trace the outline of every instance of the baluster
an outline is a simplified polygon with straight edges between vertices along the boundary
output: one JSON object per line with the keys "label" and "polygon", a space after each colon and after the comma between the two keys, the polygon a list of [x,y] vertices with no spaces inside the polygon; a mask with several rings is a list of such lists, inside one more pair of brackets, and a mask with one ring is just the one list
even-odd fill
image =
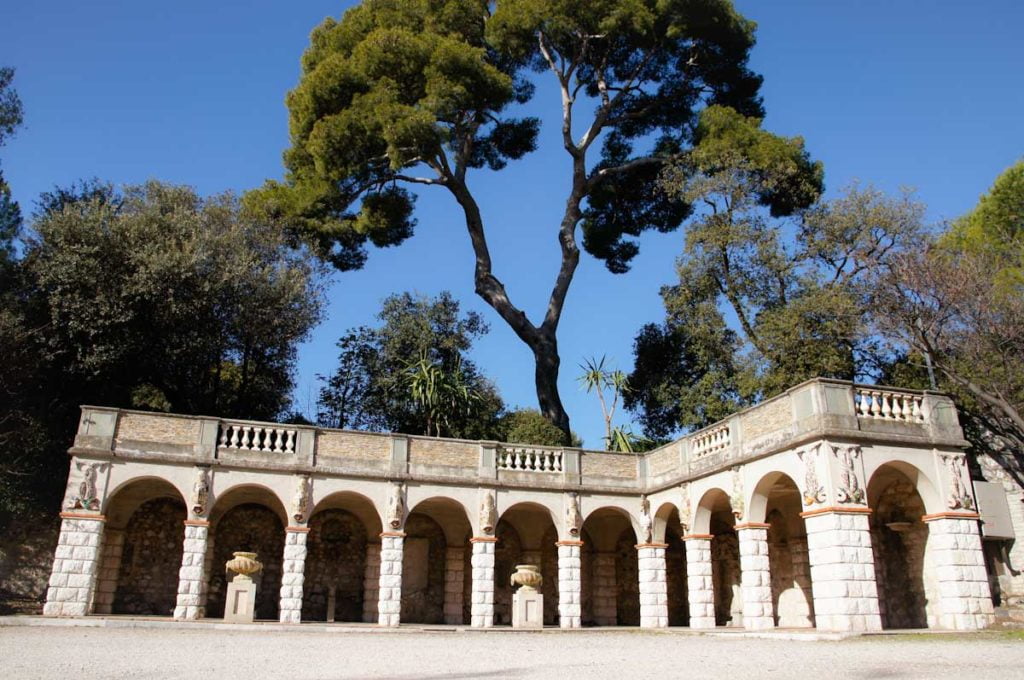
{"label": "baluster", "polygon": [[895,420],[899,421],[903,421],[903,412],[901,403],[905,395],[894,394],[892,397],[892,415]]}
{"label": "baluster", "polygon": [[231,433],[231,440],[230,447],[237,449],[239,446],[239,426],[235,425],[230,425]]}
{"label": "baluster", "polygon": [[285,452],[290,453],[294,451],[294,441],[295,431],[289,430],[286,433],[286,437],[284,447]]}
{"label": "baluster", "polygon": [[915,422],[923,422],[923,414],[921,408],[921,401],[920,397],[915,396],[913,399],[913,418]]}
{"label": "baluster", "polygon": [[521,454],[519,449],[515,450],[515,455],[513,461],[513,469],[520,469],[521,461]]}
{"label": "baluster", "polygon": [[221,423],[220,430],[219,447],[223,448],[227,446],[228,438],[228,428]]}
{"label": "baluster", "polygon": [[270,452],[269,441],[271,432],[271,428],[266,428],[260,427],[256,429],[256,436],[259,443],[259,451],[264,452]]}
{"label": "baluster", "polygon": [[885,393],[881,393],[881,399],[882,403],[881,414],[884,419],[889,419],[892,415],[892,410],[890,406],[891,395]]}
{"label": "baluster", "polygon": [[274,441],[273,452],[278,453],[283,452],[283,448],[284,430],[276,428],[274,430]]}
{"label": "baluster", "polygon": [[551,471],[551,463],[550,452],[543,452],[541,460],[541,471],[546,472]]}
{"label": "baluster", "polygon": [[859,401],[858,407],[859,413],[862,417],[868,417],[870,413],[869,399],[867,394],[863,390],[859,390],[857,394]]}
{"label": "baluster", "polygon": [[870,392],[871,400],[871,407],[870,409],[872,417],[878,418],[881,412],[880,397],[879,393],[875,392]]}

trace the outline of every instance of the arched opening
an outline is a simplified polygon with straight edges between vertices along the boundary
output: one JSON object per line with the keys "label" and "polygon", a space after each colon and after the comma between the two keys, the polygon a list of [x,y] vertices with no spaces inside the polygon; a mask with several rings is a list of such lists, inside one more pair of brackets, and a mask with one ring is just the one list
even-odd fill
{"label": "arched opening", "polygon": [[544,599],[543,621],[545,625],[558,625],[558,573],[557,530],[547,507],[531,503],[519,503],[505,510],[500,517],[495,534],[498,540],[495,549],[495,592],[494,596],[495,624],[512,624],[512,598],[514,590],[509,581],[518,564],[531,564],[540,567],[543,580],[539,590]]}
{"label": "arched opening", "polygon": [[178,584],[178,574],[182,560],[186,506],[178,490],[168,482],[154,478],[145,478],[128,483],[114,492],[107,504],[107,521],[104,531],[103,556],[100,563],[94,607],[95,613],[171,616],[175,607]]}
{"label": "arched opening", "polygon": [[698,507],[698,512],[706,515],[708,530],[711,535],[712,581],[714,593],[714,606],[716,625],[738,627],[742,626],[742,610],[741,575],[738,536],[735,529],[735,518],[729,497],[722,489],[714,489],[705,494]]}
{"label": "arched opening", "polygon": [[757,500],[751,504],[752,510],[763,505],[765,514],[764,520],[769,526],[767,534],[769,564],[774,622],[777,627],[794,628],[814,627],[813,599],[807,537],[804,521],[800,515],[803,506],[800,490],[790,477],[782,473],[772,473],[761,480],[754,494]]}
{"label": "arched opening", "polygon": [[668,505],[661,508],[655,517],[664,517],[665,525],[662,541],[667,545],[665,553],[668,614],[668,626],[689,626],[689,609],[685,549],[678,511],[674,506]]}
{"label": "arched opening", "polygon": [[929,592],[936,592],[925,569],[928,528],[921,518],[926,512],[924,502],[911,476],[916,474],[895,465],[884,465],[875,472],[868,485],[868,501],[874,510],[871,520],[871,536],[882,626],[887,629],[927,628],[929,616]]}
{"label": "arched opening", "polygon": [[638,557],[636,549],[637,540],[633,525],[626,513],[616,508],[601,508],[589,514],[584,522],[582,532],[584,547],[582,554],[582,579],[583,626],[631,626],[640,624]]}
{"label": "arched opening", "polygon": [[472,601],[467,592],[470,583],[467,579],[468,547],[472,529],[463,506],[453,499],[436,497],[420,502],[411,511],[406,521],[403,558],[401,618],[403,622],[437,624],[441,623],[462,624],[468,620],[467,604]]}
{"label": "arched opening", "polygon": [[207,567],[209,571],[209,581],[207,601],[207,615],[212,618],[224,617],[227,588],[227,576],[224,566],[235,551],[257,552],[257,560],[263,564],[263,569],[251,577],[256,585],[255,619],[278,619],[285,536],[286,513],[279,500],[270,490],[259,486],[252,485],[233,488],[218,496],[210,513],[210,543],[208,547]]}
{"label": "arched opening", "polygon": [[370,621],[376,621],[376,597],[379,575],[379,558],[381,525],[379,517],[371,501],[363,496],[348,491],[329,495],[318,503],[308,522],[307,553],[305,563],[302,614],[303,620],[356,622],[367,620],[367,611],[371,616]]}

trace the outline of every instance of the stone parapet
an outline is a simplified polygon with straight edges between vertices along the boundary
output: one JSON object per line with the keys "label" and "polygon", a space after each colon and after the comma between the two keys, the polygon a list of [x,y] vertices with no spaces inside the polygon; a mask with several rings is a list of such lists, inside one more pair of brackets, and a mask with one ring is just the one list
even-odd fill
{"label": "stone parapet", "polygon": [[842,631],[876,631],[882,629],[869,524],[869,509],[852,509],[845,511],[830,509],[825,512],[804,513],[807,536],[816,626],[820,629]]}
{"label": "stone parapet", "polygon": [[743,601],[743,626],[749,630],[760,630],[774,628],[774,618],[767,536],[767,525],[746,524],[737,527],[739,546],[741,577],[741,589]]}
{"label": "stone parapet", "polygon": [[206,563],[208,550],[209,527],[207,522],[185,521],[183,549],[174,614],[176,620],[198,620],[205,616],[206,597],[208,580],[206,577],[208,570]]}
{"label": "stone parapet", "polygon": [[690,620],[690,627],[696,629],[714,628],[716,624],[714,606],[714,593],[711,552],[711,535],[691,535],[684,537],[687,574],[687,584]]}
{"label": "stone parapet", "polygon": [[935,570],[939,596],[939,625],[943,628],[958,630],[978,630],[990,626],[994,620],[994,612],[979,532],[977,518],[938,515],[925,518],[929,529],[928,548]]}
{"label": "stone parapet", "polygon": [[564,629],[571,629],[580,628],[582,624],[581,575],[581,542],[563,542],[558,544],[558,552],[559,626]]}
{"label": "stone parapet", "polygon": [[402,568],[404,552],[404,533],[381,533],[380,560],[380,569],[378,591],[378,625],[392,627],[398,626],[400,622],[402,589]]}
{"label": "stone parapet", "polygon": [[647,544],[635,546],[638,552],[638,567],[641,628],[663,628],[668,626],[668,599],[665,552],[667,546],[663,544]]}
{"label": "stone parapet", "polygon": [[494,618],[494,592],[495,539],[489,537],[471,538],[472,548],[472,572],[471,577],[472,591],[471,614],[471,625],[475,628],[489,628],[493,626]]}
{"label": "stone parapet", "polygon": [[43,613],[47,616],[84,616],[91,612],[100,559],[105,518],[101,516],[91,516],[83,514],[62,513],[62,522]]}

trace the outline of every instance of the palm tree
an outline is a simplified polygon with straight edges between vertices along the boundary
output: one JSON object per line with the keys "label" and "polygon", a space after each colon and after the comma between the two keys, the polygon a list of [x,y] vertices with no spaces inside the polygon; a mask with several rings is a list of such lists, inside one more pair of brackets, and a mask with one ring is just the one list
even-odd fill
{"label": "palm tree", "polygon": [[423,410],[426,422],[426,436],[442,436],[442,424],[449,430],[451,426],[451,416],[458,413],[469,414],[482,398],[480,394],[466,383],[460,359],[456,359],[454,366],[449,370],[431,360],[424,351],[417,360],[408,364],[405,378],[412,400]]}
{"label": "palm tree", "polygon": [[[587,359],[579,366],[584,371],[578,378],[587,392],[596,391],[601,406],[606,428],[605,444],[607,450],[632,450],[632,448],[619,448],[623,442],[628,442],[632,435],[624,436],[628,431],[621,428],[613,428],[612,421],[620,397],[629,391],[627,375],[623,371],[617,370],[610,370],[605,367],[607,357],[603,356],[598,361],[592,357]],[[612,396],[610,407],[606,401],[604,391],[611,388]]]}

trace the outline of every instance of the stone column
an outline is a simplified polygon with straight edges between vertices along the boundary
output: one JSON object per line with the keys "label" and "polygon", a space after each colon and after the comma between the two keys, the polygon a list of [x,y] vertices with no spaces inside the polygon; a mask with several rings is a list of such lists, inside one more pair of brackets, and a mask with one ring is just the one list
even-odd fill
{"label": "stone column", "polygon": [[691,628],[698,629],[714,628],[716,624],[714,605],[714,589],[712,573],[711,546],[712,534],[694,534],[684,537],[686,562],[687,586],[689,610],[689,624]]}
{"label": "stone column", "polygon": [[774,628],[770,567],[767,538],[768,524],[758,523],[745,523],[736,526],[738,534],[741,572],[742,612],[744,627],[749,630],[759,630]]}
{"label": "stone column", "polygon": [[105,516],[70,512],[61,512],[62,522],[43,613],[47,616],[83,616],[91,612],[99,566]]}
{"label": "stone column", "polygon": [[978,527],[978,515],[971,513],[946,513],[923,517],[929,528],[927,549],[935,570],[939,596],[940,624],[942,628],[961,630],[974,630],[986,628],[994,622],[994,611]]}
{"label": "stone column", "polygon": [[364,570],[363,619],[367,623],[372,623],[378,621],[379,614],[378,609],[378,601],[381,547],[380,543],[367,543],[366,548],[366,556]]}
{"label": "stone column", "polygon": [[594,556],[593,579],[593,603],[592,607],[595,625],[603,626],[615,626],[617,622],[617,595],[615,561],[615,552],[595,552]]}
{"label": "stone column", "polygon": [[495,580],[494,571],[496,539],[491,537],[475,537],[470,539],[472,546],[472,586],[471,625],[475,628],[489,628],[493,626],[494,614],[494,596]]}
{"label": "stone column", "polygon": [[378,625],[383,626],[395,627],[399,625],[400,621],[402,589],[402,567],[404,552],[404,532],[386,532],[381,534],[379,586],[378,591]]}
{"label": "stone column", "polygon": [[665,552],[668,544],[637,544],[638,559],[641,628],[663,628],[668,626],[668,607]]}
{"label": "stone column", "polygon": [[808,537],[808,546],[816,627],[825,630],[850,631],[873,631],[882,630],[869,525],[870,510],[866,508],[824,508],[803,513]]}
{"label": "stone column", "polygon": [[458,625],[463,623],[463,601],[465,566],[464,567],[465,547],[448,547],[446,554],[445,585],[444,600],[444,620],[446,624]]}
{"label": "stone column", "polygon": [[279,610],[281,623],[301,623],[305,562],[307,551],[306,545],[309,531],[308,527],[288,526],[286,530],[286,538],[282,568],[282,583],[280,591],[280,603]]}
{"label": "stone column", "polygon": [[93,612],[97,614],[110,614],[117,587],[125,537],[124,530],[106,527],[103,537],[103,550],[97,577],[96,592],[94,598]]}
{"label": "stone column", "polygon": [[208,569],[206,563],[208,548],[209,522],[204,520],[185,520],[184,525],[184,539],[174,618],[178,620],[198,620],[205,616]]}
{"label": "stone column", "polygon": [[581,555],[582,541],[558,541],[558,556],[559,622],[560,627],[564,629],[580,629],[582,624],[581,575]]}

